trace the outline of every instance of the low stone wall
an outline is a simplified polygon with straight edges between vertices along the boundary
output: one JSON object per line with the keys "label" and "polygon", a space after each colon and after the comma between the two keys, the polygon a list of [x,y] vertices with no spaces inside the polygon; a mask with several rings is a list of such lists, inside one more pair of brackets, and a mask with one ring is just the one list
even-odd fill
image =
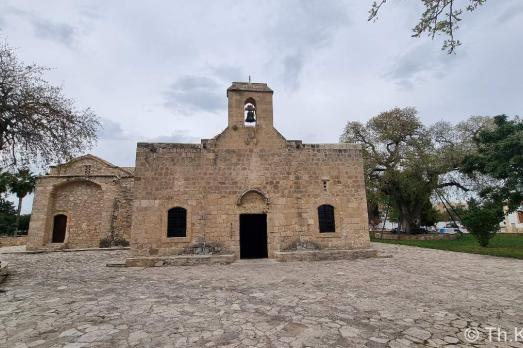
{"label": "low stone wall", "polygon": [[417,234],[413,235],[401,233],[394,234],[389,232],[383,232],[383,234],[379,231],[371,231],[370,233],[372,238],[388,240],[453,240],[458,238],[458,234],[431,233],[429,234]]}
{"label": "low stone wall", "polygon": [[236,258],[234,254],[227,254],[225,255],[188,255],[174,256],[152,257],[139,257],[127,258],[125,261],[125,266],[130,267],[150,267],[173,266],[187,266],[209,264],[229,264],[235,261]]}
{"label": "low stone wall", "polygon": [[28,236],[24,235],[23,236],[19,236],[15,237],[11,236],[0,236],[0,247],[15,246],[17,246],[26,245],[27,241],[27,237]]}
{"label": "low stone wall", "polygon": [[303,250],[297,251],[275,252],[275,259],[280,262],[299,261],[309,261],[332,260],[349,260],[361,258],[368,258],[377,257],[377,250],[373,249],[357,249],[355,250]]}

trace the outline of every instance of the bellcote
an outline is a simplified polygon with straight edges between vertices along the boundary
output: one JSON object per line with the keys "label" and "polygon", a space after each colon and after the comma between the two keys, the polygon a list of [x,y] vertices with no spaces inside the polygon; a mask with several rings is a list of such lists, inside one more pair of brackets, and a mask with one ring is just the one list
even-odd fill
{"label": "bellcote", "polygon": [[266,83],[235,82],[227,89],[228,105],[228,127],[244,127],[273,128],[273,107],[272,100],[273,92]]}

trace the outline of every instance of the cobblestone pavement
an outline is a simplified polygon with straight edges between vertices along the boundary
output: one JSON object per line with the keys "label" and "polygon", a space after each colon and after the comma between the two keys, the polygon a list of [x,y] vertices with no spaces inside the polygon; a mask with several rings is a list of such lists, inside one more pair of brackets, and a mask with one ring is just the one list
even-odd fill
{"label": "cobblestone pavement", "polygon": [[514,338],[513,327],[523,328],[523,262],[518,260],[431,250],[404,246],[374,245],[382,253],[392,254],[393,258],[380,258],[349,261],[277,263],[272,261],[242,261],[226,266],[212,266],[141,268],[107,268],[105,262],[122,260],[128,251],[30,254],[5,254],[0,256],[9,262],[12,275],[0,287],[6,292],[0,292],[0,347],[117,347],[136,346],[153,347],[218,346],[241,347],[364,347],[471,346],[464,338],[464,329],[480,327],[480,346],[523,347],[522,343],[485,343],[486,326],[500,327],[508,331],[508,339]]}

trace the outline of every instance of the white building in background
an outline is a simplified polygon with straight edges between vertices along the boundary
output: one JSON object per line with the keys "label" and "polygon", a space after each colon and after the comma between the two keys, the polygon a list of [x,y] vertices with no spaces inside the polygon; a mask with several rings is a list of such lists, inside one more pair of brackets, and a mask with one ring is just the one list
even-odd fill
{"label": "white building in background", "polygon": [[[500,223],[501,228],[500,231],[502,233],[523,233],[523,204],[517,210],[509,214],[506,214],[504,221]],[[508,210],[505,206],[505,211]]]}

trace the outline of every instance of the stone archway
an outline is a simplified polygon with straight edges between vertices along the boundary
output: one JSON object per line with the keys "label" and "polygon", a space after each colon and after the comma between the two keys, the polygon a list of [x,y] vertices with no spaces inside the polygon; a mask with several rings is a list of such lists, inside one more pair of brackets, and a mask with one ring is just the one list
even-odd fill
{"label": "stone archway", "polygon": [[270,201],[268,197],[262,190],[256,189],[250,189],[245,191],[240,194],[237,200],[237,204],[242,212],[252,212],[250,213],[260,212],[267,213],[269,209]]}
{"label": "stone archway", "polygon": [[[88,247],[98,247],[101,239],[101,224],[103,204],[103,194],[101,186],[94,182],[87,180],[75,180],[65,182],[54,187],[51,199],[52,203],[50,209],[50,220],[54,220],[54,216],[63,215],[67,216],[67,227],[65,237],[63,241],[67,248]],[[48,241],[52,242],[54,225],[54,221],[50,221],[48,225]]]}

